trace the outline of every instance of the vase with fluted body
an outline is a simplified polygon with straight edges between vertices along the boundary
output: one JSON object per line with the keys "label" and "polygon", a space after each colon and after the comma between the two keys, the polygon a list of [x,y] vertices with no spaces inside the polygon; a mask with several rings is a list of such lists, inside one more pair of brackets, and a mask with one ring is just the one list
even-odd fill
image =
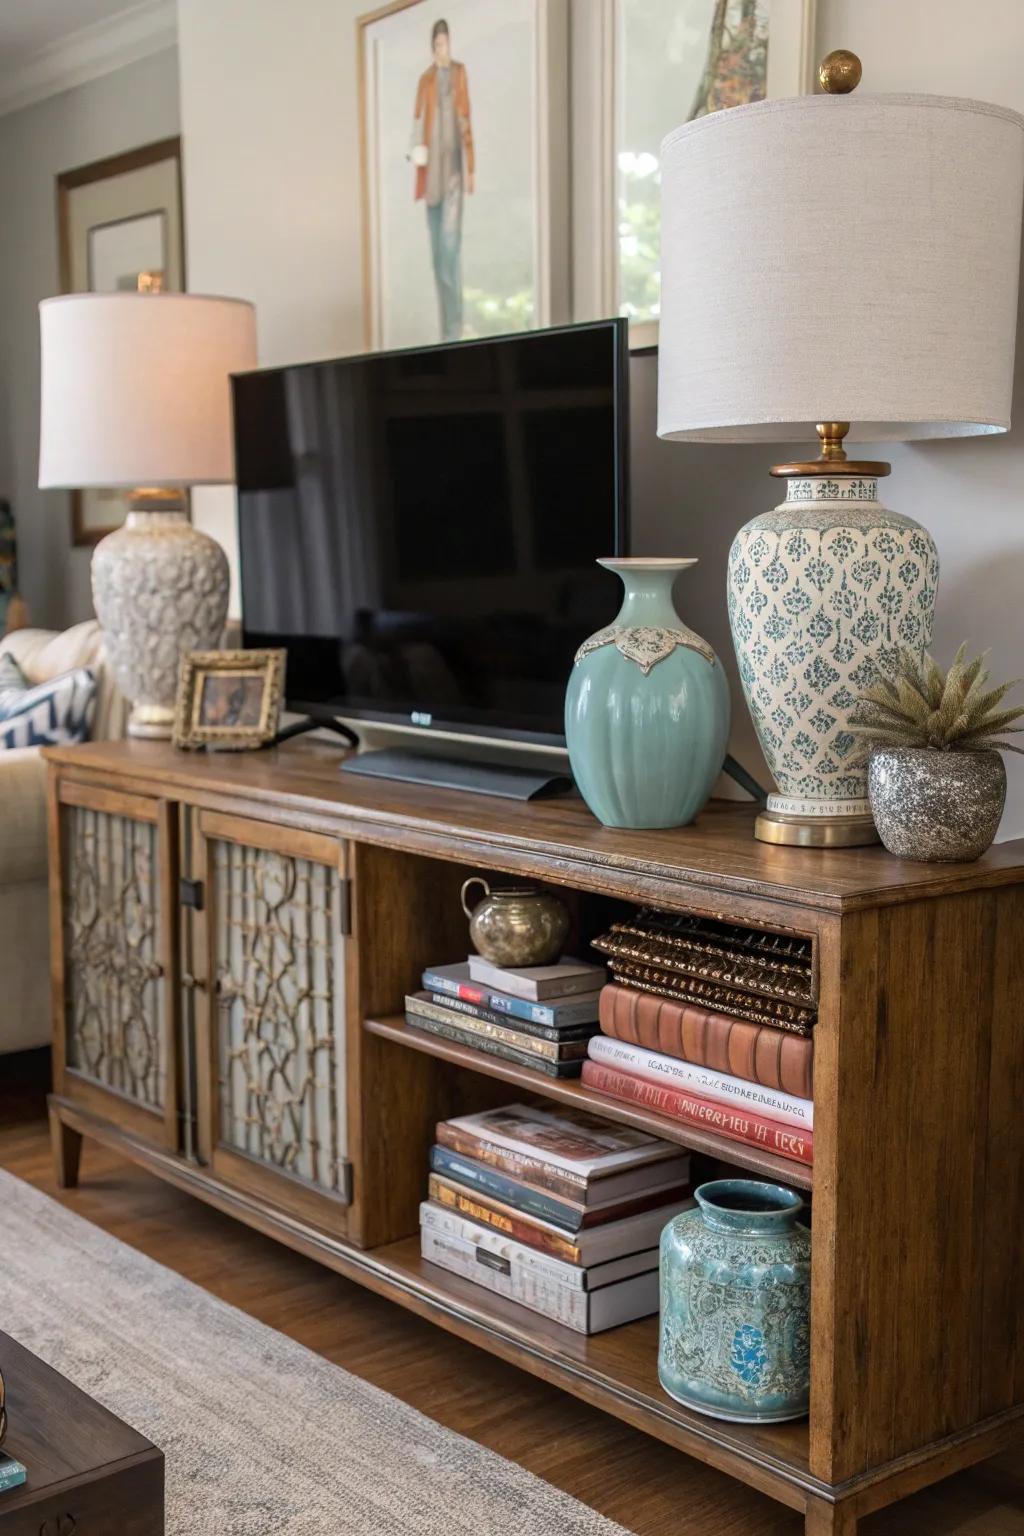
{"label": "vase with fluted body", "polygon": [[606,827],[667,828],[689,824],[704,806],[724,761],[730,724],[730,697],[722,666],[711,645],[681,621],[672,597],[676,577],[697,561],[672,558],[624,558],[599,561],[621,577],[625,590],[623,604],[613,623],[590,637],[578,650],[567,690],[565,725],[571,767],[577,786],[592,812]]}

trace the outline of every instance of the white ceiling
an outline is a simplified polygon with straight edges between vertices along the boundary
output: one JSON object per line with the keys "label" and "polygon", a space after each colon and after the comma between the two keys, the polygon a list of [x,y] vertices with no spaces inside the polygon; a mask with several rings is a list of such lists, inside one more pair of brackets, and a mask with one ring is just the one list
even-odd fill
{"label": "white ceiling", "polygon": [[0,0],[0,114],[13,111],[174,44],[176,37],[176,0]]}

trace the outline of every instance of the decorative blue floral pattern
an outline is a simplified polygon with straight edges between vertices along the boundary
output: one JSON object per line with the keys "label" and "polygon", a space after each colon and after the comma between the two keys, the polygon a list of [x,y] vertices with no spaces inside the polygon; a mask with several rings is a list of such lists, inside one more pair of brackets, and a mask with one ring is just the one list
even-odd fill
{"label": "decorative blue floral pattern", "polygon": [[733,1369],[745,1385],[757,1387],[760,1383],[769,1364],[762,1330],[749,1324],[743,1324],[735,1330],[730,1358]]}
{"label": "decorative blue floral pattern", "polygon": [[735,539],[729,562],[729,610],[744,689],[764,753],[782,794],[817,800],[863,800],[866,795],[866,772],[844,765],[854,740],[845,729],[851,707],[880,670],[891,673],[900,645],[920,655],[930,643],[939,569],[938,555],[929,533],[911,520],[881,507],[875,480],[821,477],[789,481],[786,503],[748,524]]}

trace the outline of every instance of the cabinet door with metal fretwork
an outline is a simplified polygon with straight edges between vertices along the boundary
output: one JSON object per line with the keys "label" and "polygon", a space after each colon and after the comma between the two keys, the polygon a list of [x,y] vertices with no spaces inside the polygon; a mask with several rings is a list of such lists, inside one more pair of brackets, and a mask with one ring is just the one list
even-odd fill
{"label": "cabinet door with metal fretwork", "polygon": [[195,1094],[198,1156],[225,1182],[334,1233],[345,1234],[350,1197],[344,1015],[348,889],[345,842],[323,834],[205,810],[195,811],[190,852],[195,880],[189,883],[194,969],[184,979],[195,1000]]}
{"label": "cabinet door with metal fretwork", "polygon": [[140,1139],[174,1151],[178,1145],[178,1006],[180,997],[177,970],[177,841],[175,808],[165,800],[60,777],[50,786],[51,894],[51,943],[54,984],[54,1085],[56,1093],[101,1116]]}

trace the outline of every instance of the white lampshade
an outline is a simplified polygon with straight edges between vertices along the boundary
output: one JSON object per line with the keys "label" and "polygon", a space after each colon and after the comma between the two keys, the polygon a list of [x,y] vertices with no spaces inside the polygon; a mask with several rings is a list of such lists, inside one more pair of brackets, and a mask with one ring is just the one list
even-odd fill
{"label": "white lampshade", "polygon": [[247,301],[182,294],[73,294],[40,303],[42,373],[39,483],[41,487],[154,487],[225,483],[234,480],[229,375],[256,365],[255,311]]}
{"label": "white lampshade", "polygon": [[776,441],[811,436],[817,421],[849,421],[851,437],[875,442],[1005,431],[1010,417],[1024,177],[1024,118],[1007,109],[967,100],[915,95],[853,94],[764,101],[715,113],[676,129],[662,145],[662,236],[658,430],[661,437],[699,441]]}

